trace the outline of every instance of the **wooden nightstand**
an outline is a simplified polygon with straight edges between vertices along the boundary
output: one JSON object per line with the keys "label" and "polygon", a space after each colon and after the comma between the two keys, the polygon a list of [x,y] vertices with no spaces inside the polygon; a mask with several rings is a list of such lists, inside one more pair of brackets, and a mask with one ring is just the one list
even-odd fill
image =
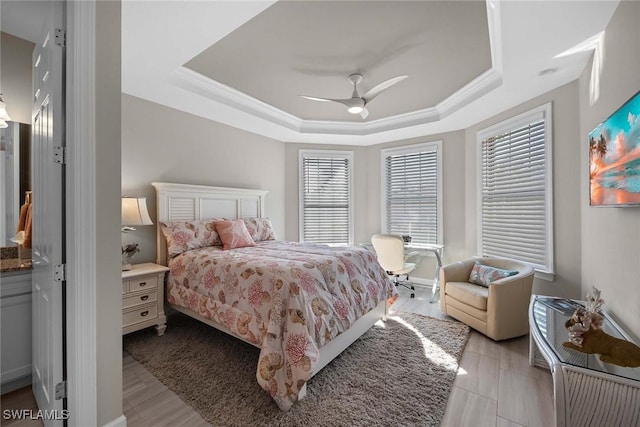
{"label": "wooden nightstand", "polygon": [[165,275],[169,268],[153,263],[134,264],[132,270],[122,271],[122,302],[123,324],[123,334],[125,334],[155,325],[158,336],[163,335],[166,328],[166,317],[164,313],[164,281]]}

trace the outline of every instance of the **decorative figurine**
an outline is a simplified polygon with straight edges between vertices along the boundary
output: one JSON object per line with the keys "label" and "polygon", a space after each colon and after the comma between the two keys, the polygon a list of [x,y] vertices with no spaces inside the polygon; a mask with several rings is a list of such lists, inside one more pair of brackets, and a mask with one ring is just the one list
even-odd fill
{"label": "decorative figurine", "polygon": [[124,271],[131,270],[132,268],[131,260],[136,253],[140,252],[139,245],[136,243],[126,244],[126,245],[122,247],[122,270]]}
{"label": "decorative figurine", "polygon": [[564,347],[588,354],[599,354],[601,361],[625,367],[640,367],[640,347],[631,342],[608,335],[602,330],[602,322],[603,316],[598,312],[604,301],[600,296],[600,291],[593,286],[593,293],[587,293],[585,308],[578,308],[565,325],[569,332],[570,341],[562,343]]}

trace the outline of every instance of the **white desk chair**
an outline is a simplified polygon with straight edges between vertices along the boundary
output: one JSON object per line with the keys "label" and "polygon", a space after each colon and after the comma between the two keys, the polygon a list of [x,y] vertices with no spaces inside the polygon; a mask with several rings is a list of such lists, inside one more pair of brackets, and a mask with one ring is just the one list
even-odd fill
{"label": "white desk chair", "polygon": [[[409,275],[417,266],[420,260],[420,256],[419,252],[412,252],[405,255],[405,250],[404,241],[401,236],[389,234],[377,234],[371,237],[371,242],[376,253],[377,258],[380,264],[387,273],[394,276],[393,281],[396,286],[402,286],[411,290],[410,298],[415,298],[415,289],[413,284],[409,280]],[[406,275],[406,281],[400,281],[400,276]]]}

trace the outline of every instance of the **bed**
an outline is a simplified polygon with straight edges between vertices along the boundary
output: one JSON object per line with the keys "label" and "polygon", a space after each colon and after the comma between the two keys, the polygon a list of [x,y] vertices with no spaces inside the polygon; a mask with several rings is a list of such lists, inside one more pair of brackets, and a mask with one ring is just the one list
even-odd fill
{"label": "bed", "polygon": [[[154,182],[157,194],[158,220],[158,263],[170,267],[166,286],[167,302],[174,309],[260,348],[256,377],[261,387],[267,391],[282,410],[287,410],[305,395],[307,381],[378,321],[386,316],[388,298],[395,295],[395,288],[371,252],[362,247],[332,248],[327,246],[277,240],[264,209],[266,191]],[[232,236],[225,232],[225,227],[235,227]]]}

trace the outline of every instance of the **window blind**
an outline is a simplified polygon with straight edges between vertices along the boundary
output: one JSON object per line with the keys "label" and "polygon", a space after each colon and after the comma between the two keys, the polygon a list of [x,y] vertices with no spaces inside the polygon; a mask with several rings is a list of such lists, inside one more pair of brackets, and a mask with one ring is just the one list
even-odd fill
{"label": "window blind", "polygon": [[438,150],[434,147],[417,151],[387,155],[384,159],[386,182],[386,195],[385,208],[387,233],[404,235],[411,235],[412,243],[429,244],[438,244],[439,231],[439,201]]}
{"label": "window blind", "polygon": [[303,241],[327,244],[349,244],[351,233],[351,157],[307,154],[302,156],[302,232]]}
{"label": "window blind", "polygon": [[527,262],[544,271],[552,271],[548,257],[549,251],[547,205],[547,180],[545,119],[539,117],[529,123],[481,140],[481,251],[483,256],[493,256],[509,258]]}

